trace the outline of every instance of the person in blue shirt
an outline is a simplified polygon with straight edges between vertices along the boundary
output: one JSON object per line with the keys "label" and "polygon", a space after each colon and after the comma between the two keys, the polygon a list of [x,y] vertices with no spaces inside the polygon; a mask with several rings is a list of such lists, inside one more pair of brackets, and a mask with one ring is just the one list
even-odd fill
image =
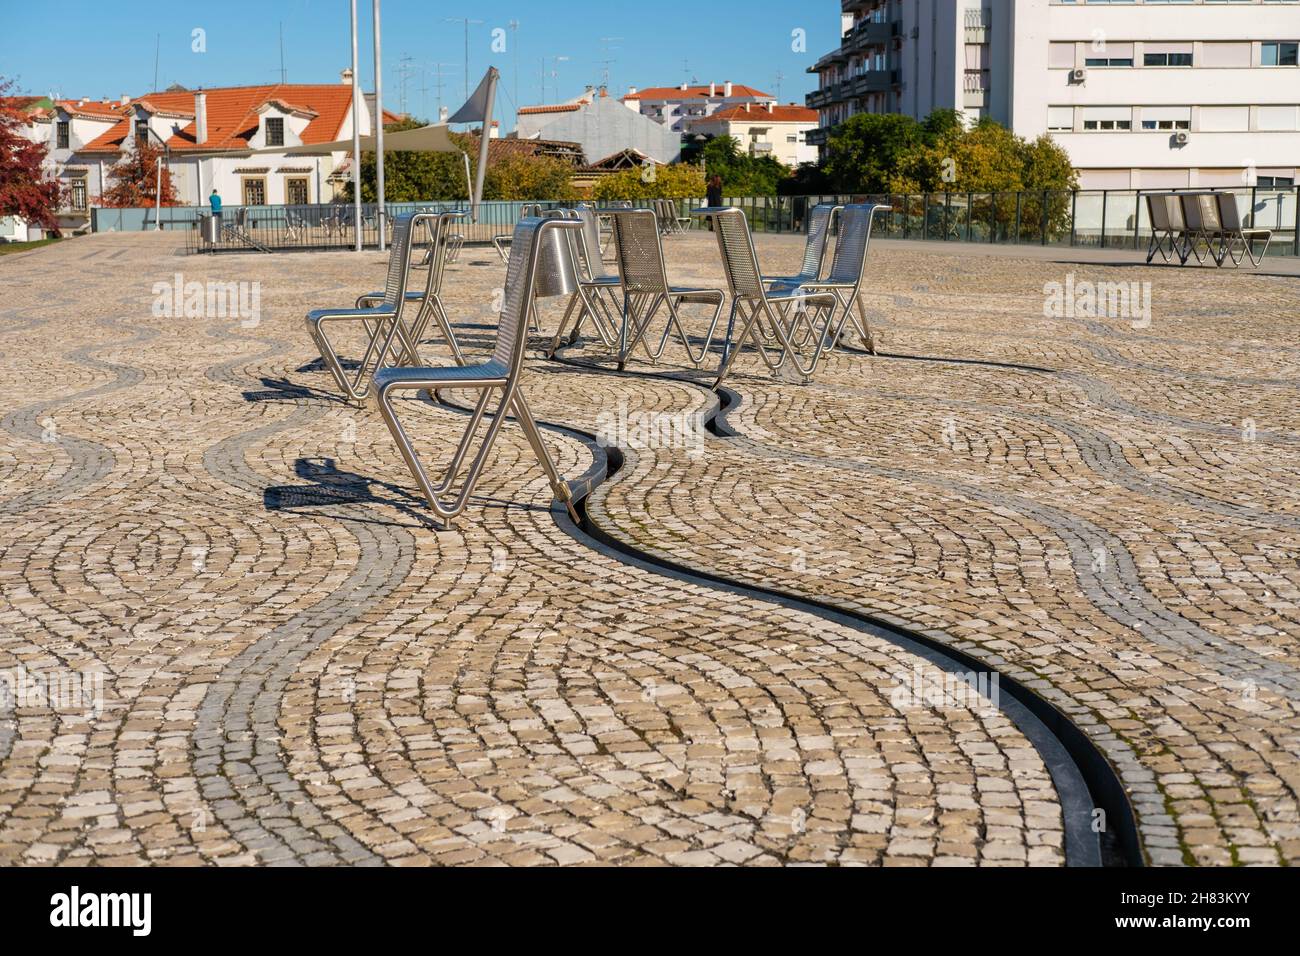
{"label": "person in blue shirt", "polygon": [[210,197],[210,204],[213,216],[219,223],[222,218],[222,200],[216,188],[213,188]]}

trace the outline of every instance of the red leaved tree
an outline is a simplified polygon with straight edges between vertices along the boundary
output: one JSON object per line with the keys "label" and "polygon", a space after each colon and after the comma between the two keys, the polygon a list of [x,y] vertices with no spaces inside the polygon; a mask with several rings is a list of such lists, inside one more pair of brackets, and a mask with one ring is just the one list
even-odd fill
{"label": "red leaved tree", "polygon": [[56,229],[55,214],[59,206],[61,191],[59,183],[48,177],[43,166],[48,150],[47,144],[30,140],[24,134],[28,119],[8,96],[13,82],[0,80],[0,216],[14,216],[52,230]]}
{"label": "red leaved tree", "polygon": [[[154,206],[159,165],[158,160],[163,154],[163,147],[138,141],[135,149],[127,154],[107,172],[114,182],[99,198],[101,205],[114,208]],[[161,167],[162,173],[161,204],[167,206],[177,205],[178,201],[169,170],[164,162]]]}

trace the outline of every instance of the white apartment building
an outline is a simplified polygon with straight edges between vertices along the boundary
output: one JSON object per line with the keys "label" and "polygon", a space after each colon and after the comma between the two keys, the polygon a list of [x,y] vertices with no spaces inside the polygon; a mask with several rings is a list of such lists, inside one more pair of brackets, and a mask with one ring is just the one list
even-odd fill
{"label": "white apartment building", "polygon": [[807,134],[818,128],[818,112],[798,104],[780,105],[772,103],[754,105],[749,103],[716,112],[710,116],[694,121],[690,126],[691,132],[709,136],[731,136],[741,143],[741,148],[755,156],[770,156],[791,167],[807,162],[815,162],[819,156],[817,147],[807,142]]}
{"label": "white apartment building", "polygon": [[679,133],[686,133],[696,121],[736,106],[776,104],[776,98],[752,87],[727,81],[723,83],[695,84],[683,83],[676,87],[631,88],[622,99],[624,105]]}
{"label": "white apartment building", "polygon": [[812,141],[824,144],[828,129],[857,112],[900,112],[921,118],[937,107],[956,108],[972,120],[988,115],[1030,139],[1048,132],[1070,153],[1083,189],[1167,188],[1234,185],[1293,186],[1300,163],[1300,1],[1281,0],[841,0],[843,43],[810,69],[820,75],[820,88],[807,98],[822,116]]}

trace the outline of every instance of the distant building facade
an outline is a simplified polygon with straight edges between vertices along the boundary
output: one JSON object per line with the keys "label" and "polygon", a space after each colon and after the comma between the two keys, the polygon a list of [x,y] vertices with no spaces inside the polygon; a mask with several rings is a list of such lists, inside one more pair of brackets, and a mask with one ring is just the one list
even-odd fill
{"label": "distant building facade", "polygon": [[542,139],[579,143],[588,163],[595,164],[606,158],[630,149],[637,151],[659,164],[675,163],[681,156],[681,138],[679,133],[626,107],[608,96],[603,90],[590,89],[581,96],[564,103],[519,108],[514,137],[521,139]]}
{"label": "distant building facade", "polygon": [[971,122],[987,115],[1029,139],[1048,134],[1067,150],[1084,189],[1120,189],[1258,186],[1288,189],[1296,185],[1300,156],[1300,3],[1283,0],[1125,0],[840,0],[841,42],[808,70],[819,76],[819,86],[805,101],[820,114],[819,128],[809,134],[813,144],[824,144],[831,130],[854,114],[898,112],[920,118],[937,108],[957,109]]}
{"label": "distant building facade", "polygon": [[748,104],[732,107],[694,121],[689,128],[692,132],[707,136],[730,136],[738,140],[742,148],[754,156],[770,156],[791,167],[807,162],[815,162],[818,157],[818,147],[807,142],[808,132],[818,129],[818,111],[797,104],[779,105],[772,103],[758,105]]}

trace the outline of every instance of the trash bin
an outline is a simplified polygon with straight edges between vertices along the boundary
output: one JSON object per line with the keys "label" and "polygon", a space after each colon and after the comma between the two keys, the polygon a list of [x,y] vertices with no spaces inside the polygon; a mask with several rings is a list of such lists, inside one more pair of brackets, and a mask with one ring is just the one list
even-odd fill
{"label": "trash bin", "polygon": [[200,215],[200,230],[203,241],[210,243],[217,243],[220,239],[220,223],[215,216],[209,215]]}

